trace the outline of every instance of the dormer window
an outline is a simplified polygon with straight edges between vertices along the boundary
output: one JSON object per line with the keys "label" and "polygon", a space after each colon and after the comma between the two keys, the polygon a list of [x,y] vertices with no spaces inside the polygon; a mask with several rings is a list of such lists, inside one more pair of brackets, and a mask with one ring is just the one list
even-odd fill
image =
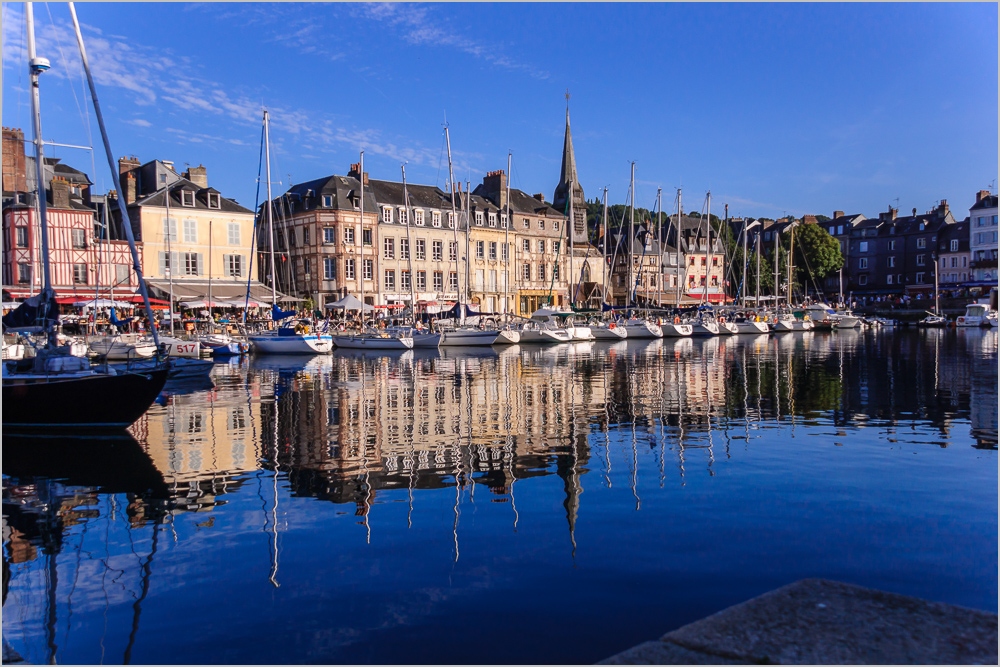
{"label": "dormer window", "polygon": [[494,228],[497,226],[497,216],[495,212],[489,212],[488,217],[488,226]]}
{"label": "dormer window", "polygon": [[484,220],[483,212],[477,211],[475,214],[475,226],[483,226]]}
{"label": "dormer window", "polygon": [[419,210],[414,210],[414,224],[420,226],[424,226],[425,222],[425,211],[417,209]]}
{"label": "dormer window", "polygon": [[385,223],[393,223],[393,210],[390,206],[385,206],[382,210],[382,221]]}
{"label": "dormer window", "polygon": [[208,192],[207,195],[207,202],[208,208],[213,209],[221,209],[221,199],[220,194],[216,193]]}
{"label": "dormer window", "polygon": [[324,194],[322,197],[322,206],[326,208],[333,208],[333,196],[330,194]]}
{"label": "dormer window", "polygon": [[921,222],[919,225],[919,230],[922,231],[925,229],[925,223]]}
{"label": "dormer window", "polygon": [[408,212],[406,208],[402,207],[398,209],[398,220],[400,224],[405,225],[409,223],[408,216]]}
{"label": "dormer window", "polygon": [[455,224],[455,218],[454,213],[448,211],[447,216],[448,222],[448,226],[450,229],[454,229],[456,225]]}
{"label": "dormer window", "polygon": [[188,190],[181,190],[180,193],[181,205],[187,207],[195,207],[195,192]]}
{"label": "dormer window", "polygon": [[441,227],[441,215],[440,211],[432,211],[432,226],[439,228]]}
{"label": "dormer window", "polygon": [[501,223],[501,227],[505,229],[508,228],[508,218],[506,213],[501,213],[500,218]]}

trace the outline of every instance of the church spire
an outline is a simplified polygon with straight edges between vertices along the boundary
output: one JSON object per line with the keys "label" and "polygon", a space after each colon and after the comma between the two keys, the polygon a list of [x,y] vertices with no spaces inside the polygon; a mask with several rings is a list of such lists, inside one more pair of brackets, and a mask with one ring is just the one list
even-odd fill
{"label": "church spire", "polygon": [[570,96],[567,89],[566,96],[566,121],[562,164],[560,178],[553,196],[553,208],[567,215],[570,211],[570,200],[572,196],[574,219],[574,243],[586,243],[587,236],[586,227],[586,203],[583,190],[578,178],[570,125],[569,102]]}

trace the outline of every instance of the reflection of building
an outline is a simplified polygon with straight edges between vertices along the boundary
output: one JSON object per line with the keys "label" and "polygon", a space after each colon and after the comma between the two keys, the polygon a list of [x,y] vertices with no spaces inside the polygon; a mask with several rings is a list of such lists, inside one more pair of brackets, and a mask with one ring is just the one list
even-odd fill
{"label": "reflection of building", "polygon": [[973,273],[972,280],[988,288],[997,285],[998,219],[998,197],[988,191],[979,191],[976,197],[976,202],[970,209],[969,249]]}

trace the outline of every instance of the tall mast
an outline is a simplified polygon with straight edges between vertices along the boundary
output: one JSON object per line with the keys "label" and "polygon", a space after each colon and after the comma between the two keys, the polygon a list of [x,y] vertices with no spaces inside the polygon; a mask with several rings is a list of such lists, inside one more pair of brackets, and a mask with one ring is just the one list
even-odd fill
{"label": "tall mast", "polygon": [[[364,287],[365,273],[364,240],[364,206],[365,202],[364,191],[364,150],[360,151],[359,172],[358,177],[360,185],[360,216],[362,240],[361,248],[360,285],[361,303],[362,301],[361,314],[361,332],[364,333],[365,329],[365,291]],[[373,261],[373,286],[375,277],[374,272],[374,258]]]}
{"label": "tall mast", "polygon": [[471,271],[471,181],[466,180],[466,191],[463,195],[465,202],[466,235],[465,270],[465,283],[467,303],[471,303],[472,292]]}
{"label": "tall mast", "polygon": [[602,229],[603,230],[602,255],[603,266],[602,267],[602,274],[604,277],[604,283],[602,286],[602,301],[607,301],[607,290],[609,283],[607,256],[608,230],[607,205],[607,187],[605,187],[603,194]]}
{"label": "tall mast", "polygon": [[413,266],[412,262],[413,250],[411,236],[411,216],[405,174],[405,163],[401,165],[402,182],[403,186],[404,208],[406,212],[406,223],[407,244],[408,250],[407,254],[408,266],[408,271],[410,275],[410,289],[411,301],[410,305],[411,317],[416,322],[416,310],[415,287],[414,275],[412,270]]}
{"label": "tall mast", "polygon": [[760,280],[761,274],[760,270],[761,256],[761,236],[759,230],[756,235],[757,256],[756,259],[757,263],[756,280],[756,292],[755,307],[759,309],[760,307]]}
{"label": "tall mast", "polygon": [[[47,204],[44,177],[44,155],[40,113],[39,75],[50,67],[48,59],[36,57],[33,12],[33,3],[26,2],[26,16],[28,39],[29,70],[31,89],[31,106],[36,157],[35,161],[37,202],[38,207],[42,249],[42,294],[46,309],[53,294],[51,283],[47,217]],[[46,325],[47,336],[50,344],[55,345],[55,331],[47,323],[54,314],[46,312]]]}
{"label": "tall mast", "polygon": [[657,211],[656,226],[657,230],[656,235],[658,260],[657,258],[657,308],[662,307],[662,284],[664,272],[663,269],[663,252],[661,215],[662,211],[662,203],[661,198],[663,189],[658,187],[657,192]]}
{"label": "tall mast", "polygon": [[634,215],[635,193],[635,164],[634,160],[631,164],[630,195],[630,216],[629,239],[628,249],[629,251],[629,291],[628,304],[630,308],[634,299],[635,282],[634,271]]}
{"label": "tall mast", "polygon": [[[457,279],[460,281],[460,275],[458,269],[458,223],[456,199],[456,192],[451,149],[450,142],[450,134],[448,125],[445,124],[445,133],[448,159],[449,179],[449,188],[451,196],[453,229],[454,235],[454,242],[456,250],[455,261],[455,270]],[[459,307],[459,312],[460,320],[464,325],[464,309],[462,306],[460,283],[456,292],[456,301]]]}
{"label": "tall mast", "polygon": [[777,229],[775,229],[775,249],[774,254],[775,268],[773,292],[775,309],[777,310],[778,301],[779,279],[780,274],[779,251],[779,233]]}
{"label": "tall mast", "polygon": [[506,217],[507,223],[505,227],[503,256],[504,260],[504,314],[508,316],[510,308],[509,270],[510,266],[510,257],[511,251],[509,241],[509,231],[513,223],[510,213],[510,188],[511,170],[512,152],[508,151],[507,172],[505,181],[506,187],[506,194],[505,198],[506,208]]}
{"label": "tall mast", "polygon": [[167,233],[166,236],[167,259],[165,263],[168,278],[169,298],[170,302],[169,307],[171,336],[174,336],[175,329],[174,314],[174,301],[173,278],[174,269],[173,262],[173,256],[171,250],[172,227],[169,213],[170,191],[169,183],[165,188],[166,226]]}
{"label": "tall mast", "polygon": [[[575,227],[573,197],[573,179],[568,180],[569,192],[567,242],[568,247],[567,250],[569,258],[569,278],[568,285],[570,292],[570,304],[571,308],[575,305],[576,299],[576,291],[573,287],[574,278],[573,244],[575,233]],[[555,261],[558,262],[558,254]]]}
{"label": "tall mast", "polygon": [[212,300],[212,261],[213,245],[212,240],[213,224],[213,220],[209,220],[209,248],[208,271],[208,302],[207,306],[209,313],[209,319],[212,320],[214,319],[211,314],[213,305]]}
{"label": "tall mast", "polygon": [[[677,224],[675,227],[677,255],[676,288],[676,298],[675,307],[679,309],[681,304],[681,292],[683,279],[686,273],[686,267],[684,263],[684,257],[681,251],[681,241],[682,237],[681,233],[682,217],[682,188],[677,188]],[[679,269],[684,268],[684,273]]]}
{"label": "tall mast", "polygon": [[270,263],[270,277],[272,297],[272,321],[274,309],[277,303],[276,298],[275,257],[274,247],[275,243],[273,228],[273,220],[270,165],[269,150],[269,112],[265,109],[263,115],[265,144],[266,186],[267,214],[267,220],[269,237]]}
{"label": "tall mast", "polygon": [[[134,269],[137,279],[139,292],[143,299],[146,315],[149,320],[154,344],[159,349],[159,338],[157,330],[152,324],[154,320],[147,289],[139,259],[138,253],[121,185],[118,171],[115,164],[94,81],[87,56],[78,20],[76,14],[74,4],[70,2],[69,7],[79,48],[82,63],[87,77],[88,85],[93,103],[114,185],[119,196],[117,200],[125,234],[128,241]],[[37,78],[34,79],[36,97],[37,95]]]}
{"label": "tall mast", "polygon": [[748,241],[747,220],[744,218],[743,243],[743,251],[742,262],[743,266],[741,288],[741,294],[743,298],[743,307],[746,308],[746,295],[747,287],[746,283],[747,277],[747,249]]}
{"label": "tall mast", "polygon": [[788,271],[787,296],[787,303],[789,307],[792,305],[792,295],[793,287],[792,283],[793,269],[794,232],[794,227],[790,226],[790,249],[788,255]]}
{"label": "tall mast", "polygon": [[704,296],[706,304],[710,302],[708,294],[712,265],[711,266],[712,254],[711,229],[711,195],[710,191],[706,193],[706,218],[707,222],[706,251],[706,270]]}

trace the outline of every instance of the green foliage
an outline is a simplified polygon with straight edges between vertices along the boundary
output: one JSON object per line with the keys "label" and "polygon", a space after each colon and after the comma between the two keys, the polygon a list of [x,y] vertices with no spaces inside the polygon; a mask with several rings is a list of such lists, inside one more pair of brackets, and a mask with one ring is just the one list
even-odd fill
{"label": "green foliage", "polygon": [[795,254],[794,259],[797,277],[801,284],[822,279],[841,268],[844,263],[839,242],[835,239],[820,225],[808,224],[796,227],[794,231],[795,239]]}

